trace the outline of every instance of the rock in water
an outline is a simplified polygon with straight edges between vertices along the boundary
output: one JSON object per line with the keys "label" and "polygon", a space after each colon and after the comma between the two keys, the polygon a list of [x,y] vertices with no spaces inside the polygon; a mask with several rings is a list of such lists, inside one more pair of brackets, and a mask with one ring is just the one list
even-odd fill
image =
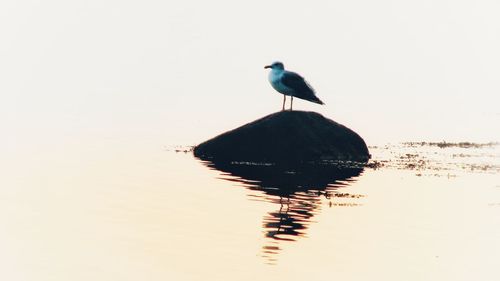
{"label": "rock in water", "polygon": [[368,149],[363,139],[354,131],[315,112],[295,111],[279,111],[225,133],[198,145],[194,149],[194,155],[204,160],[221,161],[236,161],[269,162],[275,163],[332,160],[348,160],[366,162],[370,157]]}

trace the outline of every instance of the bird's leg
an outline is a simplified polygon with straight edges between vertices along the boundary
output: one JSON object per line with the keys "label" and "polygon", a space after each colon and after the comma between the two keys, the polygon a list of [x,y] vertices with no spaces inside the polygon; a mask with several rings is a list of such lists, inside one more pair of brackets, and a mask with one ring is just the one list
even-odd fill
{"label": "bird's leg", "polygon": [[290,111],[292,111],[293,105],[293,96],[291,96],[291,100]]}
{"label": "bird's leg", "polygon": [[285,109],[285,107],[286,95],[283,95],[284,97],[282,108],[282,111],[286,110]]}

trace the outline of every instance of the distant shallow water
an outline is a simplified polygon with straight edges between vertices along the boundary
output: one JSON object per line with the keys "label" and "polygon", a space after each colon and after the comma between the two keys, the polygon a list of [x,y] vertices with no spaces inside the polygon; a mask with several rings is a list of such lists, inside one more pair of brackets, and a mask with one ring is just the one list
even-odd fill
{"label": "distant shallow water", "polygon": [[378,167],[392,168],[415,171],[417,175],[454,176],[465,173],[488,173],[495,174],[500,172],[500,144],[497,142],[481,143],[461,142],[457,143],[437,142],[406,142],[394,145],[375,146],[369,147],[371,152],[374,156],[371,162],[373,166]]}

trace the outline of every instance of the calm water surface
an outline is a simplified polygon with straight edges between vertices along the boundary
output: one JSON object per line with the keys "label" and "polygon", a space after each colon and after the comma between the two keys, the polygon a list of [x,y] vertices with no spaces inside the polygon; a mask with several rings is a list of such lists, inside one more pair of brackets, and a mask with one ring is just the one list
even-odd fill
{"label": "calm water surface", "polygon": [[330,165],[289,167],[250,163],[215,164],[198,160],[182,147],[161,147],[152,145],[109,143],[85,147],[75,144],[50,151],[31,151],[8,158],[2,168],[5,174],[0,192],[0,217],[3,226],[0,231],[1,261],[0,279],[5,280],[365,280],[500,280],[500,275],[500,145],[455,145],[408,143],[370,147],[373,159],[369,167],[334,167]]}

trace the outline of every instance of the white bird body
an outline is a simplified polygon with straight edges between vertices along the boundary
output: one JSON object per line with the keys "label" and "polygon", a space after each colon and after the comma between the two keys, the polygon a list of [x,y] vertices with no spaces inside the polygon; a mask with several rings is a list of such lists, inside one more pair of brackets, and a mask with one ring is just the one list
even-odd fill
{"label": "white bird body", "polygon": [[275,69],[273,69],[269,72],[268,79],[274,89],[280,93],[286,95],[290,95],[291,97],[293,93],[293,89],[289,88],[282,83],[281,80],[285,70]]}
{"label": "white bird body", "polygon": [[284,65],[280,62],[276,62],[264,68],[271,68],[271,71],[269,72],[268,79],[273,88],[278,92],[284,95],[283,108],[286,100],[286,95],[291,96],[291,103],[290,110],[292,110],[293,101],[293,97],[295,97],[306,100],[316,103],[321,104],[325,104],[317,97],[316,97],[314,89],[306,82],[304,78],[295,72],[287,71],[284,69]]}

